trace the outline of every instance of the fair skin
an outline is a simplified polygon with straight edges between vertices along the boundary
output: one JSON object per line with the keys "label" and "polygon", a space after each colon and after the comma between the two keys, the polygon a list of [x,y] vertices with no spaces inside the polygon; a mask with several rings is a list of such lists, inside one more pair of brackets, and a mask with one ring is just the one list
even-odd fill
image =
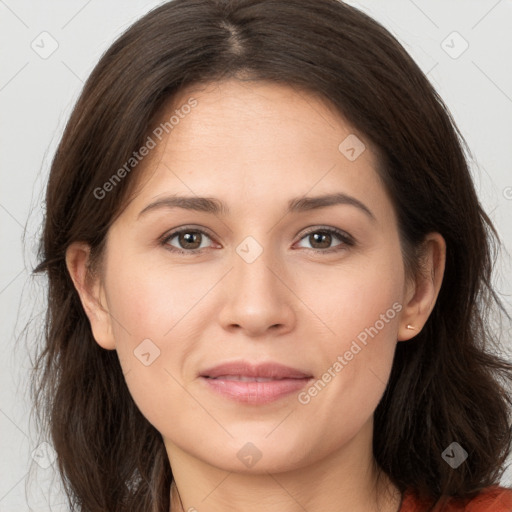
{"label": "fair skin", "polygon": [[[184,511],[321,512],[397,512],[401,495],[386,477],[376,487],[372,452],[373,414],[387,385],[397,341],[412,343],[434,307],[444,272],[445,242],[437,232],[426,236],[427,272],[413,281],[406,281],[393,205],[376,173],[376,158],[368,141],[318,98],[282,85],[232,80],[182,92],[162,115],[164,121],[192,96],[198,103],[133,172],[139,173],[136,193],[109,230],[101,270],[86,280],[88,246],[77,241],[68,248],[65,260],[90,321],[95,340],[104,349],[117,351],[129,390],[142,413],[162,435]],[[300,403],[297,391],[265,404],[240,403],[212,391],[199,376],[200,370],[222,362],[243,359],[253,362],[273,361],[306,371],[316,381],[348,350],[361,332],[377,324],[377,332],[314,397]],[[217,198],[230,209],[227,215],[156,206],[139,215],[149,204],[171,194]],[[291,198],[313,197],[336,192],[350,195],[365,205],[373,216],[352,204],[337,204],[316,209],[285,213]],[[350,134],[355,134],[367,147],[354,161],[349,160],[337,147]],[[250,264],[236,249],[250,235],[263,251]],[[133,352],[147,338],[146,352],[161,354],[147,367]],[[260,459],[249,468],[237,454],[248,442]],[[160,244],[160,237],[187,224],[197,243],[178,235]],[[334,234],[321,236],[329,226],[344,231],[356,241],[352,247]],[[172,253],[172,248],[191,252],[200,246],[197,255]],[[386,314],[386,322],[375,323]]]}

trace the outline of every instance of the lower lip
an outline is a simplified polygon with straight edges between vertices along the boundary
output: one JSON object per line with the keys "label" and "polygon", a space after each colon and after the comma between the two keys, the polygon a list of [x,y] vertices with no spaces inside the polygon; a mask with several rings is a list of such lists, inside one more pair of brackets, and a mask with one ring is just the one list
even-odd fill
{"label": "lower lip", "polygon": [[253,382],[228,380],[219,378],[215,379],[204,377],[200,378],[205,381],[209,388],[223,396],[238,402],[254,404],[262,404],[269,403],[296,392],[303,388],[312,378],[292,379],[285,379],[263,382]]}

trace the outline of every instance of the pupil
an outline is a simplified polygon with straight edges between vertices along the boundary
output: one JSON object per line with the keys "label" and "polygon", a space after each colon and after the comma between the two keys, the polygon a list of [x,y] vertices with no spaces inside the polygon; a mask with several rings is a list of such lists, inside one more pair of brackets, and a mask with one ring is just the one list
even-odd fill
{"label": "pupil", "polygon": [[[331,235],[327,233],[324,233],[320,234],[316,233],[312,235],[315,240],[315,242],[318,242],[318,239],[324,237],[325,237],[327,241],[326,243],[324,239],[324,245],[323,243],[322,248],[324,248],[329,247],[330,243],[330,237]],[[321,240],[319,243],[322,244]]]}
{"label": "pupil", "polygon": [[[185,244],[193,244],[194,242],[194,238],[198,236],[198,234],[196,233],[185,233],[182,235],[185,240]],[[197,239],[196,242],[194,243],[197,243]]]}

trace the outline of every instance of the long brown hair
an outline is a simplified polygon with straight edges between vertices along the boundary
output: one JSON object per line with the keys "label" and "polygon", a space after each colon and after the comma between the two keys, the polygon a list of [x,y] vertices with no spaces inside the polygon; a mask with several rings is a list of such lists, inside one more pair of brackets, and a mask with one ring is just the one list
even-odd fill
{"label": "long brown hair", "polygon": [[[102,57],[88,79],[69,120],[53,160],[46,195],[46,213],[40,249],[40,263],[34,271],[48,274],[48,304],[43,343],[38,348],[31,389],[42,433],[47,432],[57,453],[58,467],[73,511],[168,511],[172,472],[160,433],[141,414],[128,391],[116,352],[102,349],[93,339],[91,328],[65,264],[65,250],[74,241],[87,241],[97,261],[101,257],[105,236],[128,196],[138,170],[136,166],[98,199],[98,192],[146,141],[153,120],[168,100],[185,87],[230,78],[261,80],[284,84],[323,98],[374,145],[378,154],[379,172],[397,212],[402,252],[409,277],[421,271],[419,247],[427,232],[439,231],[447,242],[445,276],[436,304],[423,330],[410,342],[398,343],[388,387],[375,412],[373,447],[376,462],[400,490],[413,489],[421,496],[437,501],[442,496],[470,498],[483,488],[498,483],[511,445],[511,395],[512,365],[492,352],[500,342],[488,325],[491,312],[506,312],[492,285],[491,275],[499,246],[499,236],[479,202],[468,167],[469,150],[444,103],[416,63],[388,31],[367,15],[337,0],[173,0],[151,11],[123,33]],[[442,458],[442,452],[455,440],[468,452],[468,459],[454,471]]]}

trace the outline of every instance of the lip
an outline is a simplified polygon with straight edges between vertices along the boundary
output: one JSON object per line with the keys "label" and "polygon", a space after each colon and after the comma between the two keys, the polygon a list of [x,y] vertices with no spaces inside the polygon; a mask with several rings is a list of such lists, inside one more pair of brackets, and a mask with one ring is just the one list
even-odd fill
{"label": "lip", "polygon": [[216,378],[227,375],[234,376],[240,376],[256,378],[289,379],[293,379],[310,378],[312,375],[300,370],[274,362],[269,362],[257,364],[252,364],[246,361],[234,361],[220,364],[206,369],[200,372],[200,376],[205,377]]}
{"label": "lip", "polygon": [[[260,404],[270,403],[300,390],[312,379],[312,375],[298,369],[272,362],[263,363],[254,365],[246,361],[235,361],[218,365],[201,371],[199,376],[209,389],[227,398],[241,403]],[[255,379],[265,379],[259,382]]]}

